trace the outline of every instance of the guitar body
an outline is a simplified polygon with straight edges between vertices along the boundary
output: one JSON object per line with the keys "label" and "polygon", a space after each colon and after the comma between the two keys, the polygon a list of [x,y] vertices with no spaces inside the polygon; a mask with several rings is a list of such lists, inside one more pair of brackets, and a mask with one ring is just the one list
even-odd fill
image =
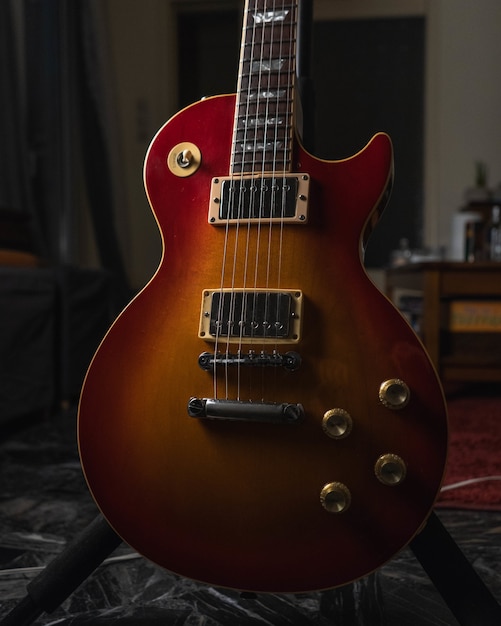
{"label": "guitar body", "polygon": [[[178,113],[158,132],[148,152],[144,171],[147,193],[163,237],[164,254],[156,274],[116,320],[97,351],[86,376],[79,408],[79,444],[83,467],[90,489],[107,520],[120,536],[144,556],[178,574],[216,585],[255,591],[295,592],[339,586],[364,576],[385,563],[412,539],[428,517],[441,483],[446,458],[447,430],[443,393],[426,351],[397,310],[371,283],[361,263],[361,242],[382,208],[392,178],[392,149],[389,137],[380,133],[354,157],[336,162],[318,160],[294,141],[293,170],[310,176],[308,220],[303,224],[226,227],[208,223],[208,208],[212,178],[229,173],[235,96],[220,96],[199,102]],[[198,356],[214,347],[199,334],[203,292],[250,283],[262,289],[275,286],[303,293],[301,338],[279,348],[300,353],[301,365],[293,371],[278,367],[218,368],[216,375],[199,367]],[[214,398],[216,385],[220,397],[254,402],[295,403],[304,407],[304,419],[296,423],[272,423],[233,419],[198,419],[187,414],[189,398]],[[190,142],[200,149],[201,165],[191,176],[179,177],[166,165],[170,151],[181,142]],[[382,382],[395,379],[404,381],[411,393],[407,404],[397,410],[385,406],[379,397]],[[339,407],[352,418],[346,437],[330,437],[322,427],[325,413]],[[379,480],[376,464],[386,454],[405,462],[405,477],[392,485]],[[321,492],[329,484],[344,486],[331,497],[342,500],[339,512],[322,505]],[[231,278],[231,284],[222,284],[222,276]]]}

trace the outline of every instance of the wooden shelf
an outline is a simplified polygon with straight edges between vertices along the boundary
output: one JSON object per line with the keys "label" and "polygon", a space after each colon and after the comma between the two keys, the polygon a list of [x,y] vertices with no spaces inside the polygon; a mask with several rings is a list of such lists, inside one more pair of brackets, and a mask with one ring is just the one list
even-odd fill
{"label": "wooden shelf", "polygon": [[416,307],[413,314],[415,327],[422,339],[443,381],[501,381],[501,332],[454,332],[450,327],[450,307],[452,301],[501,301],[501,264],[494,263],[430,262],[409,265],[388,269],[386,273],[386,285],[387,295],[398,305],[399,293],[412,293],[414,298],[422,297],[422,307]]}

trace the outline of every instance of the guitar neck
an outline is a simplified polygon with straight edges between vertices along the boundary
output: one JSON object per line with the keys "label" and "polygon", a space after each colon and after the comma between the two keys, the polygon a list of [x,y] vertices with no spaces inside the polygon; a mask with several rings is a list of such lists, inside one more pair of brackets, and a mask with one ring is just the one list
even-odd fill
{"label": "guitar neck", "polygon": [[296,67],[296,48],[298,21],[298,0],[246,0],[244,15],[231,160],[231,173],[256,173],[262,171],[290,171],[292,160],[292,145],[294,122],[294,98]]}

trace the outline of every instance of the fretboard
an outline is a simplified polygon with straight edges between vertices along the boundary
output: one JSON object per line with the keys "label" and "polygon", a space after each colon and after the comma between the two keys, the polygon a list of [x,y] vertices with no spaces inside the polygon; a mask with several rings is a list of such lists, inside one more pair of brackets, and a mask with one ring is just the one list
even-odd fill
{"label": "fretboard", "polygon": [[231,161],[231,173],[251,173],[265,171],[290,171],[292,155],[294,90],[296,65],[296,48],[298,0],[246,0],[244,16]]}

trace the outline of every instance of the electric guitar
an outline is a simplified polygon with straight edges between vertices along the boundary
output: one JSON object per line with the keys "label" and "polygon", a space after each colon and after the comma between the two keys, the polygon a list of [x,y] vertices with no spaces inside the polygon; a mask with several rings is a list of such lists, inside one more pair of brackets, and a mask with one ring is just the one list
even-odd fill
{"label": "electric guitar", "polygon": [[306,151],[296,133],[295,56],[299,0],[245,0],[237,94],[207,98],[180,111],[159,130],[147,153],[144,172],[146,192],[163,238],[163,256],[155,275],[117,318],[95,354],[84,383],[79,408],[79,448],[86,479],[99,508],[115,531],[142,555],[175,573],[215,585],[253,591],[296,592],[342,586],[375,570],[408,544],[426,521],[441,485],[446,456],[447,422],[442,389],[427,353],[405,320],[369,280],[362,262],[364,241],[388,199],[393,173],[392,144],[387,134],[379,133],[357,154],[341,161],[319,160]]}

